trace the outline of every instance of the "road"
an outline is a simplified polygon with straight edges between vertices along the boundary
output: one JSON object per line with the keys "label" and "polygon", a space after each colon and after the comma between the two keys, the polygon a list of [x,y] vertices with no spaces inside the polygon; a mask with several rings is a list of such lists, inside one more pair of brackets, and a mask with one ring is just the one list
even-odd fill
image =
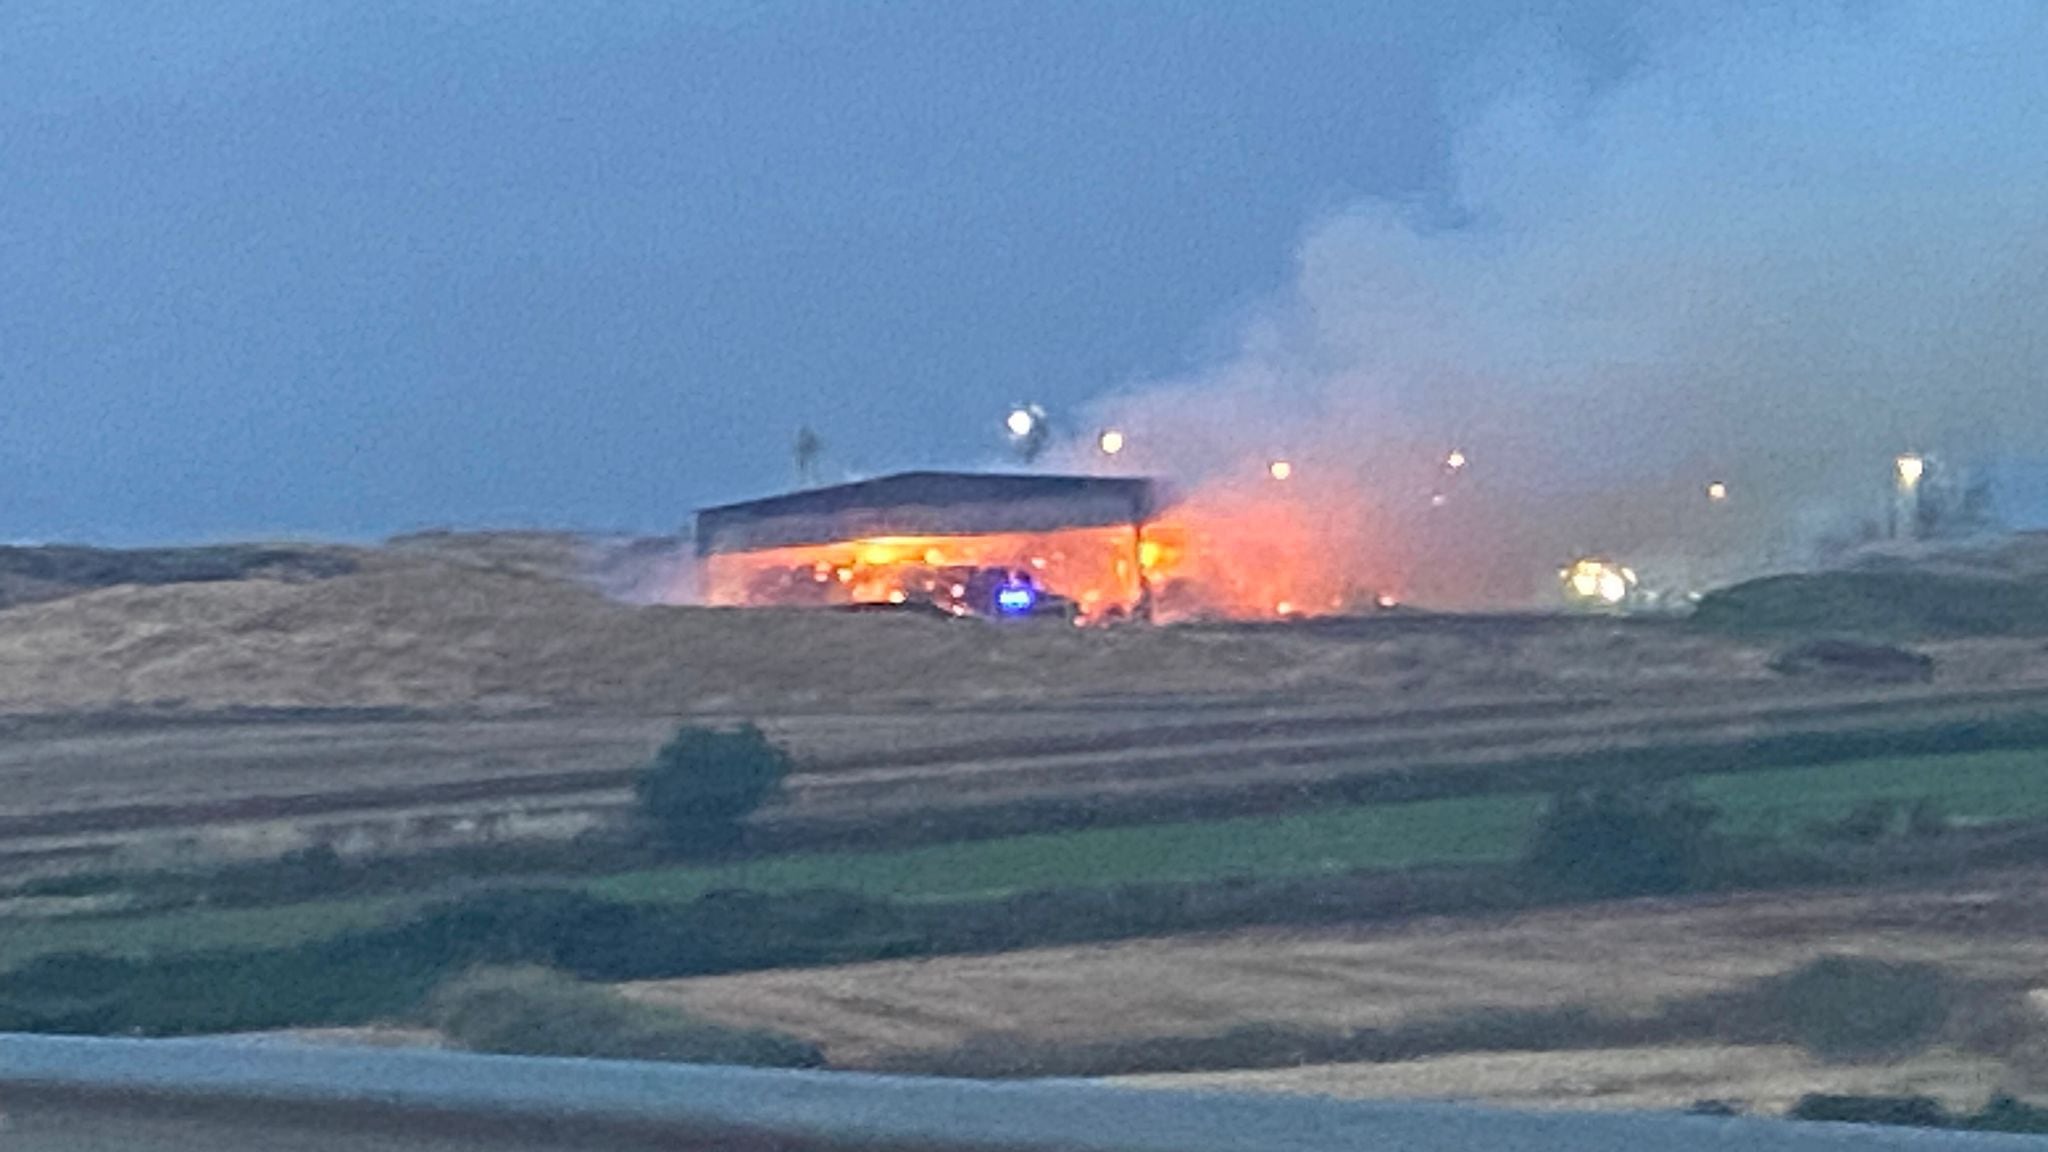
{"label": "road", "polygon": [[1121,1089],[1081,1082],[978,1082],[409,1051],[276,1046],[229,1040],[128,1040],[0,1036],[0,1147],[13,1152],[106,1152],[113,1149],[232,1152],[288,1148],[313,1152],[467,1152],[472,1149],[599,1149],[874,1150],[916,1148],[936,1152],[1324,1152],[1340,1148],[1420,1152],[1632,1152],[1636,1150],[1802,1152],[1856,1149],[2039,1149],[2039,1140],[1667,1115],[1524,1114],[1447,1105],[1367,1104],[1328,1100]]}

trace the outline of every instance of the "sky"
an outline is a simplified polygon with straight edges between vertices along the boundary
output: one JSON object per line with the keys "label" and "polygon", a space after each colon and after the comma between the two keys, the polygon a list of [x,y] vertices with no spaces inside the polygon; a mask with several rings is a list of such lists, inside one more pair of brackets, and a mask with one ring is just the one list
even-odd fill
{"label": "sky", "polygon": [[823,437],[831,476],[989,461],[1009,405],[1028,399],[1063,415],[1241,353],[1244,328],[1303,276],[1304,251],[1360,200],[1458,221],[1458,124],[1530,75],[1567,74],[1592,91],[1626,77],[1640,54],[1641,6],[1620,0],[1309,3],[839,2],[444,0],[355,5],[288,0],[8,0],[0,14],[0,444],[6,479],[0,538],[127,543],[289,536],[363,538],[426,527],[539,526],[670,532],[698,505],[768,493],[792,483],[791,441],[806,423]]}

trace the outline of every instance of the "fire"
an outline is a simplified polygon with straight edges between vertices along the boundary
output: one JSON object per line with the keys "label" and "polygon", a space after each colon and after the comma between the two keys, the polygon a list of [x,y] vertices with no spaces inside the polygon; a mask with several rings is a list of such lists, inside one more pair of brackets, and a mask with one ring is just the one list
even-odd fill
{"label": "fire", "polygon": [[1241,619],[1296,617],[1364,609],[1391,590],[1380,585],[1377,551],[1364,531],[1360,502],[1349,493],[1314,487],[1222,483],[1199,488],[1166,511],[1145,531],[1147,570],[1158,618],[1222,617]]}
{"label": "fire", "polygon": [[710,556],[705,562],[705,595],[712,604],[816,606],[921,603],[957,615],[993,615],[1004,589],[1033,588],[1035,610],[1056,610],[1087,624],[1146,614],[1160,621],[1212,618],[1279,619],[1370,609],[1397,600],[1398,589],[1372,568],[1378,552],[1364,534],[1360,499],[1289,468],[1290,483],[1226,482],[1199,487],[1140,526],[1074,528],[1048,533],[877,537]]}
{"label": "fire", "polygon": [[[713,556],[706,561],[706,597],[712,604],[817,606],[921,602],[957,614],[994,612],[1001,586],[1025,584],[1073,604],[1077,617],[1100,618],[1136,611],[1143,592],[1139,574],[1146,551],[1143,540],[1130,527],[1074,528],[1053,533],[880,537]],[[819,572],[836,574],[836,579],[818,580]]]}

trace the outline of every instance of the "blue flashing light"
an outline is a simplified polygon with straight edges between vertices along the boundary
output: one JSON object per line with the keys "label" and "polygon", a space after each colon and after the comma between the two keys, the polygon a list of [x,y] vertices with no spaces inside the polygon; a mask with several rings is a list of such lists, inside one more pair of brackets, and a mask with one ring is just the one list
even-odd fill
{"label": "blue flashing light", "polygon": [[1022,614],[1030,611],[1037,599],[1037,594],[1033,588],[1028,585],[1013,584],[1004,586],[997,591],[996,601],[999,611],[1008,614]]}

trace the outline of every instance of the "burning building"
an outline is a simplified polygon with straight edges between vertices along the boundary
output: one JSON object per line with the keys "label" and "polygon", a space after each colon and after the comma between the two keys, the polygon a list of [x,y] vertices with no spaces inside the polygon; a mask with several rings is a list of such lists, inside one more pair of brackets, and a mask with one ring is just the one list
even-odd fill
{"label": "burning building", "polygon": [[1399,600],[1400,587],[1387,570],[1387,549],[1366,530],[1362,503],[1342,479],[1284,462],[1270,462],[1169,495],[1157,481],[1145,477],[912,472],[699,511],[696,540],[703,599],[714,605],[791,606],[926,605],[957,615],[1064,614],[1086,624],[1134,616],[1165,621],[1206,618],[1272,619],[1365,609]]}
{"label": "burning building", "polygon": [[1149,570],[1162,560],[1161,546],[1146,535],[1154,509],[1154,484],[1145,478],[913,472],[701,510],[695,523],[706,601],[725,605],[846,606],[869,604],[923,604],[958,615],[1067,615],[1084,622],[1150,612]]}

